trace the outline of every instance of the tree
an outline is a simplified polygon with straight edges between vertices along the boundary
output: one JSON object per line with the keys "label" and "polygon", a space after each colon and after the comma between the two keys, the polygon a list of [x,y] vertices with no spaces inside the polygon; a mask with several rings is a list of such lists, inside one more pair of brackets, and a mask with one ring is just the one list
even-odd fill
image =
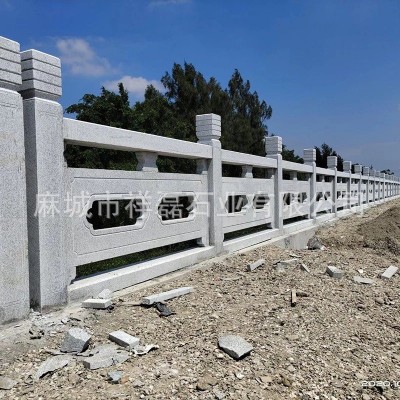
{"label": "tree", "polygon": [[[221,116],[222,128],[221,142],[224,149],[264,156],[265,152],[263,139],[268,133],[266,122],[272,115],[272,107],[258,97],[258,93],[252,90],[249,81],[243,79],[239,71],[235,70],[225,90],[213,76],[208,80],[190,64],[185,62],[183,66],[177,63],[173,65],[171,73],[166,72],[161,79],[166,93],[162,93],[152,86],[147,87],[143,101],[135,103],[134,107],[130,106],[128,94],[121,82],[118,86],[118,93],[110,92],[103,87],[99,96],[91,94],[85,94],[79,103],[67,107],[66,112],[75,114],[79,120],[128,129],[195,142],[197,139],[195,131],[195,118],[197,114],[214,113]],[[83,149],[74,147],[67,149],[66,157],[70,165],[97,168],[113,168],[134,169],[136,160],[133,154],[101,149]],[[160,158],[158,162],[159,170],[173,172],[195,172],[195,161],[188,160]],[[296,162],[302,160],[291,151],[285,148],[282,157]],[[224,173],[239,174],[238,167],[224,166]]]}
{"label": "tree", "polygon": [[317,167],[326,168],[327,168],[327,160],[328,156],[336,156],[337,158],[337,167],[339,171],[343,171],[343,158],[327,144],[323,143],[320,148],[316,146],[315,145],[316,153],[316,163]]}

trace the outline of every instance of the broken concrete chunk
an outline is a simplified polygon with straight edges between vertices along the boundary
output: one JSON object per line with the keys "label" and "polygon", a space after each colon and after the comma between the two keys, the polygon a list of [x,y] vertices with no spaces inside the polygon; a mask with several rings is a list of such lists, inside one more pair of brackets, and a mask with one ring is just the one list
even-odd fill
{"label": "broken concrete chunk", "polygon": [[374,280],[372,279],[359,276],[354,276],[353,278],[354,282],[362,284],[374,284]]}
{"label": "broken concrete chunk", "polygon": [[183,287],[175,289],[169,291],[160,293],[145,297],[142,300],[142,304],[145,305],[151,305],[156,302],[161,302],[177,297],[193,292],[193,287]]}
{"label": "broken concrete chunk", "polygon": [[218,344],[220,348],[234,359],[238,360],[244,357],[249,354],[253,350],[253,346],[240,336],[231,335],[227,335],[219,338]]}
{"label": "broken concrete chunk", "polygon": [[339,269],[336,267],[332,266],[328,266],[326,270],[327,274],[336,279],[341,279],[343,276],[343,272]]}
{"label": "broken concrete chunk", "polygon": [[37,380],[49,373],[51,373],[55,371],[65,367],[66,366],[71,362],[72,358],[71,356],[67,355],[62,355],[60,356],[56,356],[49,358],[40,365],[37,371],[33,376],[35,380]]}
{"label": "broken concrete chunk", "polygon": [[84,351],[88,348],[91,337],[85,330],[78,328],[71,328],[65,335],[63,344],[61,346],[60,350],[63,352],[72,353],[77,352],[75,353],[80,353]]}
{"label": "broken concrete chunk", "polygon": [[293,289],[291,291],[291,306],[294,307],[296,306],[297,302],[297,296],[296,291],[297,290]]}
{"label": "broken concrete chunk", "polygon": [[314,235],[312,238],[310,238],[307,244],[308,249],[311,250],[321,250],[325,249],[325,247],[317,236]]}
{"label": "broken concrete chunk", "polygon": [[95,369],[104,368],[124,362],[129,359],[129,353],[124,350],[120,350],[114,345],[104,345],[96,348],[91,352],[93,355],[84,359],[82,364],[87,368],[93,370]]}
{"label": "broken concrete chunk", "polygon": [[11,390],[17,383],[17,382],[5,376],[0,376],[0,389],[3,390]]}
{"label": "broken concrete chunk", "polygon": [[105,289],[99,293],[97,297],[99,298],[97,299],[112,299],[113,295],[113,293],[112,291],[108,289]]}
{"label": "broken concrete chunk", "polygon": [[120,383],[123,375],[124,374],[120,371],[110,371],[108,374],[108,379],[111,383],[116,384]]}
{"label": "broken concrete chunk", "polygon": [[303,263],[301,263],[300,266],[301,270],[306,271],[304,272],[310,273],[310,268],[309,270],[308,266]]}
{"label": "broken concrete chunk", "polygon": [[159,348],[159,346],[151,344],[149,345],[142,346],[140,345],[136,346],[133,350],[134,354],[139,356],[144,355],[151,351]]}
{"label": "broken concrete chunk", "polygon": [[255,262],[250,264],[247,266],[247,270],[250,272],[261,266],[265,264],[265,259],[260,259]]}
{"label": "broken concrete chunk", "polygon": [[389,266],[384,273],[381,274],[381,278],[384,279],[389,279],[393,277],[397,272],[398,271],[398,267],[391,265],[393,266]]}
{"label": "broken concrete chunk", "polygon": [[82,307],[85,308],[102,309],[106,309],[112,305],[112,300],[110,299],[87,299],[82,303]]}
{"label": "broken concrete chunk", "polygon": [[132,349],[138,345],[139,345],[140,339],[136,337],[132,336],[128,334],[123,331],[119,330],[120,331],[115,331],[110,333],[109,335],[109,339],[122,347],[129,347],[129,349]]}

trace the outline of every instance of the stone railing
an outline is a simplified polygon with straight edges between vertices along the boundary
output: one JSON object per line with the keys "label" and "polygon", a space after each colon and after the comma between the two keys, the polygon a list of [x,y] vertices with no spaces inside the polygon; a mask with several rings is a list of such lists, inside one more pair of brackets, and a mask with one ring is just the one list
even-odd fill
{"label": "stone railing", "polygon": [[[0,37],[0,78],[1,188],[0,323],[26,316],[31,306],[44,309],[95,294],[106,288],[118,290],[223,253],[238,250],[352,212],[360,212],[367,206],[398,197],[400,188],[400,179],[355,164],[353,174],[350,162],[344,162],[344,172],[337,171],[337,157],[329,157],[327,169],[315,167],[315,149],[304,150],[304,165],[281,160],[282,140],[279,136],[265,138],[265,158],[221,149],[221,118],[214,114],[197,115],[196,120],[197,143],[104,126],[63,118],[63,109],[57,101],[61,95],[61,64],[58,58],[33,50],[20,52],[19,44]],[[134,152],[138,161],[136,171],[72,168],[67,166],[63,155],[66,144]],[[82,279],[76,279],[76,267],[86,264],[187,241],[194,241],[198,245],[188,250],[135,264]],[[192,159],[197,163],[197,173],[165,173],[157,171],[158,156]],[[242,174],[237,177],[222,176],[223,165],[241,166]],[[253,177],[253,168],[262,169],[261,177]],[[229,238],[233,232],[239,233],[235,238]]]}

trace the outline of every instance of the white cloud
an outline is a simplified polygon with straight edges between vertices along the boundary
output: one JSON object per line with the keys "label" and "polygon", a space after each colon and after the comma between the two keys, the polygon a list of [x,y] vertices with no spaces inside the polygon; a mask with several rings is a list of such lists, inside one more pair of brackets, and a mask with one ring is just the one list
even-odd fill
{"label": "white cloud", "polygon": [[108,60],[97,55],[86,40],[79,38],[71,38],[69,39],[58,39],[56,45],[60,53],[60,57],[63,64],[68,66],[71,72],[76,75],[91,76],[95,77],[102,76],[115,72],[115,71],[111,66]]}
{"label": "white cloud", "polygon": [[137,77],[126,75],[121,78],[116,80],[105,82],[104,86],[106,89],[115,91],[118,87],[118,83],[122,82],[125,88],[128,92],[132,94],[136,97],[142,97],[148,85],[152,85],[159,90],[163,92],[164,88],[160,81],[154,80],[148,80],[142,77]]}

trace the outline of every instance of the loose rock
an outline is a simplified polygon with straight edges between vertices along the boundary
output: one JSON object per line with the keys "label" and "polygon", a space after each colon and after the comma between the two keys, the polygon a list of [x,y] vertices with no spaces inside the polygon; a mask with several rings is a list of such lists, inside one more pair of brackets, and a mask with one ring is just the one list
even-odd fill
{"label": "loose rock", "polygon": [[60,356],[56,356],[49,358],[40,365],[37,371],[34,375],[34,380],[38,380],[47,374],[55,371],[65,367],[66,366],[72,361],[72,357],[68,355],[62,355]]}
{"label": "loose rock", "polygon": [[374,280],[372,279],[367,278],[358,276],[354,276],[353,281],[354,279],[354,282],[362,284],[374,284]]}
{"label": "loose rock", "polygon": [[91,337],[85,330],[78,328],[71,328],[65,335],[63,344],[60,349],[63,352],[72,353],[77,352],[75,353],[80,353],[84,351],[88,348]]}
{"label": "loose rock", "polygon": [[17,383],[17,382],[5,376],[0,376],[0,389],[3,390],[11,390]]}
{"label": "loose rock", "polygon": [[250,354],[253,349],[253,346],[240,336],[231,335],[227,335],[219,338],[218,344],[220,348],[233,358],[238,360]]}
{"label": "loose rock", "polygon": [[123,373],[120,371],[110,371],[108,374],[108,379],[112,384],[116,384],[120,383],[123,376]]}
{"label": "loose rock", "polygon": [[328,266],[326,270],[327,274],[336,279],[341,279],[343,276],[343,272],[339,269],[336,267],[332,266]]}
{"label": "loose rock", "polygon": [[140,339],[131,335],[126,333],[126,332],[119,330],[120,331],[115,331],[110,333],[109,335],[109,339],[123,347],[127,347],[131,349],[132,349],[138,345],[139,345]]}

